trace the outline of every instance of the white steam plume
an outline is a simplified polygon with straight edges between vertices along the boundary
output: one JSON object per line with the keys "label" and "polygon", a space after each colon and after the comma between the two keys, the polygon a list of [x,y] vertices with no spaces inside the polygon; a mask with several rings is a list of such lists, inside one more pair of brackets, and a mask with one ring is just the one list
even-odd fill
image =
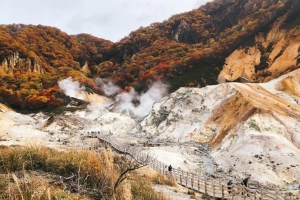
{"label": "white steam plume", "polygon": [[108,83],[102,85],[102,87],[101,87],[105,94],[105,95],[110,96],[118,93],[122,91],[119,87],[115,85],[112,81],[108,81]]}
{"label": "white steam plume", "polygon": [[[133,88],[128,92],[123,92],[117,95],[117,101],[112,104],[114,112],[121,112],[125,109],[130,109],[138,118],[143,118],[149,114],[151,110],[154,103],[159,100],[163,97],[167,95],[167,85],[160,82],[156,82],[151,86],[148,91],[144,93],[139,95]],[[80,83],[77,81],[72,81],[72,76],[58,82],[59,87],[61,88],[66,95],[91,102],[92,109],[94,110],[107,108],[112,101],[105,97],[97,95],[87,95],[84,91],[85,88],[80,86]],[[123,91],[111,81],[105,82],[101,79],[98,79],[94,81],[101,86],[106,95],[110,96],[118,93]],[[134,101],[139,103],[138,105],[134,105]]]}
{"label": "white steam plume", "polygon": [[113,81],[108,79],[103,79],[99,77],[98,77],[94,79],[95,83],[100,87],[101,87],[101,88],[106,96],[109,96],[117,94],[121,92],[122,90],[119,86],[115,85]]}
{"label": "white steam plume", "polygon": [[71,76],[67,78],[62,80],[58,82],[58,86],[62,89],[65,94],[71,97],[77,98],[83,100],[85,100],[85,93],[83,92],[85,89],[85,87],[84,86],[80,86],[80,83],[77,81],[73,81]]}
{"label": "white steam plume", "polygon": [[[133,111],[135,115],[139,117],[140,118],[147,116],[150,112],[154,103],[159,100],[167,94],[167,86],[161,82],[157,82],[152,85],[148,91],[140,95],[137,94],[136,91],[132,88],[129,93],[122,93],[117,96],[119,102],[118,103],[114,108],[115,113],[116,112],[121,112],[125,109],[129,109]],[[135,106],[132,101],[134,100],[139,100],[139,105]]]}

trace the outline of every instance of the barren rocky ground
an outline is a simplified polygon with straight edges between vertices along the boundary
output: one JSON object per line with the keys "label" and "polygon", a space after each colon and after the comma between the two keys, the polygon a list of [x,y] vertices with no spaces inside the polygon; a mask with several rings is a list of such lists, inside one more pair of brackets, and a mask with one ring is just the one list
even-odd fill
{"label": "barren rocky ground", "polygon": [[289,191],[298,189],[300,183],[299,134],[300,109],[298,91],[300,72],[296,70],[273,81],[262,84],[240,83],[228,83],[202,88],[181,88],[177,91],[157,101],[148,115],[144,118],[139,118],[129,109],[114,111],[113,106],[107,107],[109,100],[103,97],[89,96],[90,105],[86,108],[75,111],[66,111],[59,114],[43,113],[38,113],[27,115],[19,114],[1,104],[0,120],[1,126],[0,145],[42,145],[62,150],[67,149],[89,149],[101,147],[97,139],[91,137],[93,133],[105,134],[115,138],[121,142],[144,146],[144,151],[149,152],[160,161],[175,168],[180,168],[186,171],[214,177],[224,181],[231,179],[237,182],[251,175],[250,181]]}

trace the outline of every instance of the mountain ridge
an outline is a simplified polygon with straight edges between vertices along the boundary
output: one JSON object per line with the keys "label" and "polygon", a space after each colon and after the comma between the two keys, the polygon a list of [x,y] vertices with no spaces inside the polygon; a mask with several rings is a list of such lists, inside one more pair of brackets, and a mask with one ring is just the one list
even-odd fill
{"label": "mountain ridge", "polygon": [[[38,109],[48,107],[55,107],[67,103],[56,83],[61,80],[70,76],[84,85],[87,91],[103,94],[101,87],[95,83],[95,77],[111,80],[124,90],[129,91],[132,86],[139,93],[145,92],[153,82],[160,81],[169,83],[171,92],[182,86],[203,86],[216,84],[219,76],[219,82],[234,81],[245,77],[248,81],[261,82],[270,80],[299,67],[299,52],[293,52],[293,58],[286,57],[292,51],[286,51],[289,40],[296,38],[299,31],[299,2],[290,0],[284,1],[279,0],[251,1],[214,0],[199,8],[185,13],[175,15],[160,23],[154,23],[147,27],[142,27],[115,43],[86,34],[81,34],[70,36],[56,28],[39,25],[38,26],[17,24],[0,26],[0,62],[17,52],[22,59],[29,59],[38,63],[44,71],[43,75],[35,74],[33,78],[29,78],[42,85],[31,84],[25,89],[30,91],[21,90],[21,85],[26,77],[21,76],[17,73],[26,74],[26,70],[16,69],[8,74],[2,72],[3,81],[0,85],[4,87],[0,92],[5,98],[0,101],[18,109]],[[223,64],[235,58],[236,51],[245,52],[244,59],[253,60],[247,55],[253,51],[258,52],[255,60],[255,64],[241,69],[233,64],[229,66]],[[265,37],[277,23],[281,20],[281,24],[276,26],[278,31],[274,35],[280,36],[283,41],[281,47],[275,47],[275,43],[262,44]],[[283,69],[276,71],[278,64],[272,68],[267,58],[285,63],[289,61]],[[35,107],[30,103],[24,105],[20,102],[37,100],[36,95],[43,96],[43,101],[38,102],[40,106]],[[47,90],[55,91],[54,99],[49,98]],[[297,38],[293,48],[296,49],[299,43]],[[290,32],[290,37],[286,37],[285,33]],[[274,48],[279,50],[270,52]],[[254,40],[260,35],[260,39]]]}
{"label": "mountain ridge", "polygon": [[[55,28],[43,26],[15,25],[0,26],[0,62],[6,60],[12,71],[0,71],[0,145],[25,146],[32,143],[61,150],[88,148],[92,149],[100,147],[94,134],[103,134],[133,146],[142,146],[141,150],[152,155],[162,162],[185,171],[192,171],[198,174],[208,174],[212,177],[238,181],[251,176],[250,180],[286,192],[298,189],[300,184],[300,129],[300,79],[299,60],[300,38],[299,21],[300,1],[264,0],[215,0],[193,11],[172,16],[169,20],[138,29],[116,43],[101,39],[85,34],[70,36]],[[147,95],[146,90],[160,81],[169,83],[170,95],[166,94],[165,85],[157,84],[155,89],[163,89]],[[21,65],[26,60],[38,63],[43,70],[32,70],[32,66]],[[155,100],[163,96],[151,108],[138,107],[150,99]],[[16,62],[6,59],[17,52],[21,61]],[[8,107],[21,111],[34,111],[31,115],[18,113]],[[139,115],[133,111],[147,111],[151,113]],[[105,96],[100,96],[107,90],[112,90]],[[79,97],[81,101],[67,95]],[[72,89],[70,94],[66,89]]]}

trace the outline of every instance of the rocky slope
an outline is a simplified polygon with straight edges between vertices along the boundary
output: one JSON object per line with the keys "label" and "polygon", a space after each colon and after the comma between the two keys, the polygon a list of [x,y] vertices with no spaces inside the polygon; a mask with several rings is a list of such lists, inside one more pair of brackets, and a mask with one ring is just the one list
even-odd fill
{"label": "rocky slope", "polygon": [[283,186],[287,183],[292,184],[299,183],[300,180],[299,171],[300,160],[298,156],[300,152],[300,129],[298,128],[300,124],[300,109],[298,92],[299,82],[299,69],[289,74],[280,78],[264,84],[238,83],[225,83],[218,85],[201,88],[181,88],[154,105],[151,112],[140,124],[137,135],[141,135],[151,141],[156,142],[191,142],[198,141],[200,146],[204,143],[208,143],[210,148],[208,152],[217,165],[218,170],[230,175],[241,178],[251,175],[252,181],[275,184]]}
{"label": "rocky slope", "polygon": [[[300,182],[300,160],[299,156],[300,138],[300,95],[299,91],[300,77],[300,70],[296,70],[279,78],[266,83],[257,84],[251,83],[227,83],[199,88],[182,88],[158,101],[154,104],[150,114],[143,119],[138,119],[130,110],[126,109],[116,112],[112,112],[113,108],[112,100],[94,95],[86,95],[84,99],[91,102],[89,106],[73,112],[68,111],[58,114],[40,113],[28,115],[21,115],[2,105],[0,115],[1,145],[15,145],[40,144],[62,149],[67,148],[89,148],[97,146],[97,140],[89,137],[93,133],[107,134],[123,142],[135,144],[160,144],[155,147],[147,146],[144,150],[149,151],[159,160],[176,168],[199,173],[208,173],[234,179],[241,179],[251,175],[251,181],[283,187],[297,187]],[[67,108],[75,108],[71,106]]]}
{"label": "rocky slope", "polygon": [[13,75],[16,71],[20,71],[21,69],[25,71],[29,74],[33,73],[40,74],[44,73],[44,70],[36,60],[33,60],[33,64],[32,61],[28,57],[25,59],[20,58],[18,52],[14,52],[10,57],[4,59],[0,64],[0,73],[3,74],[9,74]]}
{"label": "rocky slope", "polygon": [[300,63],[300,54],[299,56],[300,48],[300,28],[296,26],[292,29],[285,29],[284,23],[287,19],[287,14],[281,17],[273,24],[271,29],[265,35],[261,33],[257,34],[252,45],[244,45],[232,52],[227,58],[219,75],[218,80],[219,83],[226,81],[233,81],[243,79],[249,82],[263,82],[271,80],[298,67]]}

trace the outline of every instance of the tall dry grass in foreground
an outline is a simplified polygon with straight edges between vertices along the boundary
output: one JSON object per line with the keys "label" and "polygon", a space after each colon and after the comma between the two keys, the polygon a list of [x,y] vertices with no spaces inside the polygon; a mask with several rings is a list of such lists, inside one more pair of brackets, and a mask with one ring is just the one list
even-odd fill
{"label": "tall dry grass in foreground", "polygon": [[[0,146],[0,199],[19,199],[23,200],[40,199],[52,199],[50,200],[61,199],[128,199],[129,195],[131,199],[165,200],[166,198],[161,194],[157,194],[151,187],[151,182],[135,175],[131,176],[116,188],[114,188],[116,181],[122,172],[120,165],[125,163],[128,158],[115,154],[110,150],[104,150],[100,152],[88,151],[70,151],[61,152],[51,149],[39,146],[19,147],[8,147]],[[130,194],[125,196],[129,189]]]}

